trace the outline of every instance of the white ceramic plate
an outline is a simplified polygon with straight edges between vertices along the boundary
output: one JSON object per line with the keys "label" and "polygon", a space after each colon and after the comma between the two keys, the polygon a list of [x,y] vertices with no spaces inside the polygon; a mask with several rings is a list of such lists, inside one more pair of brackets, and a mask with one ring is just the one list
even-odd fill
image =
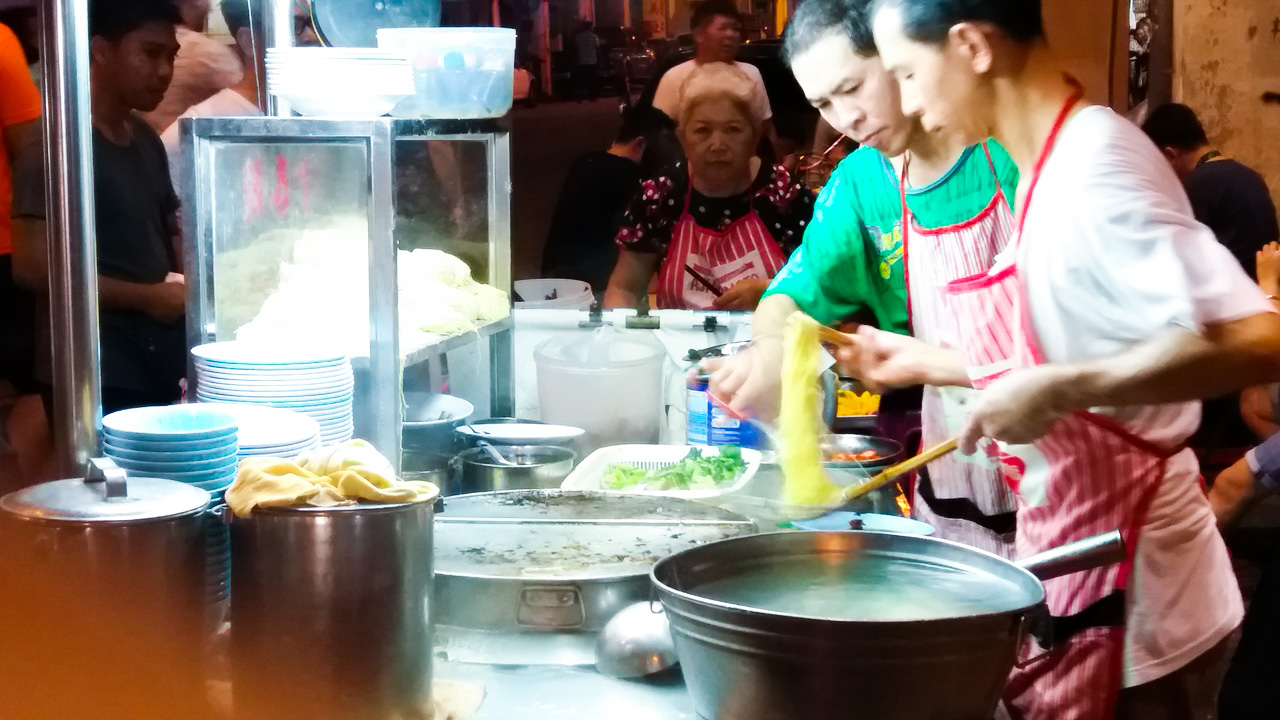
{"label": "white ceramic plate", "polygon": [[320,345],[310,347],[296,344],[276,345],[231,341],[200,345],[190,350],[194,357],[211,365],[252,366],[296,366],[301,365],[308,366],[340,364],[346,362],[346,355],[341,350]]}

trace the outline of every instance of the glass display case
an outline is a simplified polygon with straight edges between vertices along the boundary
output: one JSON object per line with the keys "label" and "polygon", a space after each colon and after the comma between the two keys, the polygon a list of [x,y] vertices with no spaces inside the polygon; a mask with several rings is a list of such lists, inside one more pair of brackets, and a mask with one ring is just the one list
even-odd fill
{"label": "glass display case", "polygon": [[178,177],[183,203],[184,263],[188,288],[188,329],[190,345],[229,340],[339,344],[350,356],[355,373],[355,432],[390,458],[399,458],[404,392],[447,392],[472,402],[476,418],[513,414],[510,230],[510,141],[504,120],[436,121],[384,118],[352,120],[265,117],[184,119]]}

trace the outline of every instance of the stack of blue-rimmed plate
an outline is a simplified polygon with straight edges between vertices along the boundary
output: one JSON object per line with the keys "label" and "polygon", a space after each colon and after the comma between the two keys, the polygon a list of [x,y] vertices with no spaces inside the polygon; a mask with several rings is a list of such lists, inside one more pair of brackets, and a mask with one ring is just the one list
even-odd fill
{"label": "stack of blue-rimmed plate", "polygon": [[112,413],[103,418],[104,453],[118,465],[133,475],[168,479],[188,483],[214,494],[221,493],[234,479],[238,465],[237,423],[233,416],[215,409],[190,404],[136,408]]}
{"label": "stack of blue-rimmed plate", "polygon": [[233,416],[238,424],[238,452],[241,459],[254,456],[266,456],[292,459],[303,453],[320,447],[320,426],[314,419],[298,412],[282,408],[236,403],[202,403],[202,405]]}
{"label": "stack of blue-rimmed plate", "polygon": [[253,404],[288,409],[309,416],[319,424],[321,443],[326,446],[351,439],[353,431],[352,403],[354,383],[351,365],[344,353],[328,348],[232,341],[201,345],[192,350],[197,378],[197,398],[200,402]]}

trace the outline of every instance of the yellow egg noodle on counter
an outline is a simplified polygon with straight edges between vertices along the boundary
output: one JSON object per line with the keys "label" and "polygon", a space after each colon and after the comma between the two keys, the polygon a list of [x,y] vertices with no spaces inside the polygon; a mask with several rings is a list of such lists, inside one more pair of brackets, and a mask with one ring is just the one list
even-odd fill
{"label": "yellow egg noodle on counter", "polygon": [[779,464],[784,477],[784,502],[794,506],[821,506],[836,503],[842,490],[826,477],[822,469],[823,455],[821,440],[826,431],[821,412],[822,401],[819,381],[821,352],[818,323],[803,312],[794,312],[787,319],[784,335],[784,355],[782,364],[780,413],[778,419],[779,433],[782,446],[779,450]]}
{"label": "yellow egg noodle on counter", "polygon": [[241,462],[238,475],[226,494],[226,503],[238,517],[246,517],[257,507],[284,507],[303,504],[321,507],[350,504],[360,500],[382,503],[432,502],[440,492],[431,482],[397,480],[393,467],[373,446],[363,440],[352,440],[339,445],[318,449],[292,460],[266,457],[245,459]]}

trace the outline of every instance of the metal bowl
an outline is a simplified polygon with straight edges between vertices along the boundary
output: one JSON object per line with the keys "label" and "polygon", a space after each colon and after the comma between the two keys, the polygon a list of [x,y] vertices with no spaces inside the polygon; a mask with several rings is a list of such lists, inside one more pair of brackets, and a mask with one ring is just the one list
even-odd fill
{"label": "metal bowl", "polygon": [[456,457],[459,464],[457,491],[462,494],[507,490],[532,489],[557,489],[572,469],[577,457],[576,453],[566,447],[532,445],[528,446],[497,446],[497,450],[513,465],[500,464],[490,457],[483,448],[472,448],[464,451]]}
{"label": "metal bowl", "polygon": [[402,434],[404,448],[431,453],[452,453],[455,441],[454,433],[456,428],[467,420],[474,412],[474,406],[464,399],[445,394],[425,392],[408,392],[403,395],[406,405]]}

